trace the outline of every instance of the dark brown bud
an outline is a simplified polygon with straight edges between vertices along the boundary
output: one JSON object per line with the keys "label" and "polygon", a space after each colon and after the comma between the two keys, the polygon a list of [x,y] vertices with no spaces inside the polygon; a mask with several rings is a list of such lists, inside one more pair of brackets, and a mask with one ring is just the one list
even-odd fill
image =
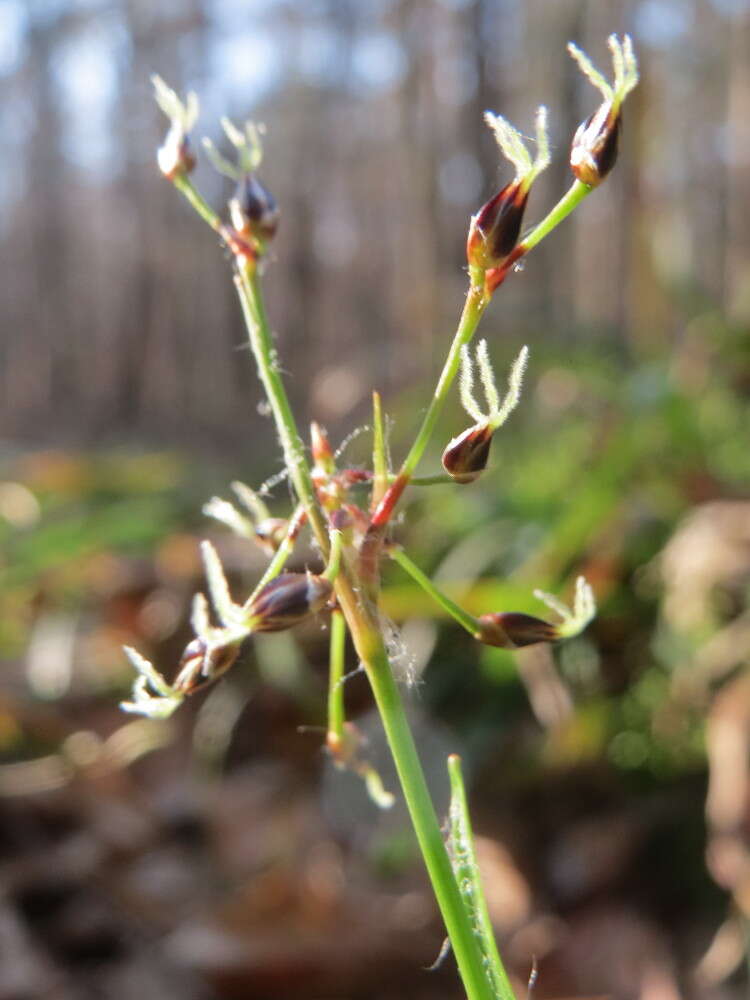
{"label": "dark brown bud", "polygon": [[227,671],[234,663],[239,653],[240,641],[214,646],[202,637],[196,637],[187,645],[179,662],[179,671],[173,686],[174,690],[187,695],[192,694]]}
{"label": "dark brown bud", "polygon": [[578,180],[591,187],[597,186],[613,168],[616,162],[621,121],[621,110],[614,111],[610,102],[605,102],[594,115],[581,124],[575,134],[571,147],[570,164],[572,171]]}
{"label": "dark brown bud", "polygon": [[523,613],[509,612],[507,613],[491,613],[480,616],[481,629],[475,637],[481,642],[488,645],[511,649],[543,642],[552,642],[559,638],[558,628],[545,621]]}
{"label": "dark brown bud", "polygon": [[471,220],[467,242],[467,256],[470,267],[480,268],[484,270],[498,267],[512,251],[517,244],[528,197],[529,184],[515,179],[507,185],[497,194],[483,205]]}
{"label": "dark brown bud", "polygon": [[324,608],[333,595],[333,586],[326,578],[308,573],[283,573],[265,585],[253,602],[249,610],[252,621],[252,630],[256,632],[269,632],[280,631],[291,627]]}
{"label": "dark brown bud", "polygon": [[493,433],[492,428],[487,424],[472,426],[450,441],[442,454],[442,463],[445,470],[457,483],[464,484],[470,483],[478,478],[487,465]]}
{"label": "dark brown bud", "polygon": [[253,174],[243,174],[233,196],[228,203],[233,226],[241,234],[268,240],[274,236],[278,227],[280,213],[274,198]]}
{"label": "dark brown bud", "polygon": [[277,551],[279,547],[286,537],[289,529],[289,521],[282,518],[269,517],[259,522],[255,527],[255,537],[259,544],[271,552]]}

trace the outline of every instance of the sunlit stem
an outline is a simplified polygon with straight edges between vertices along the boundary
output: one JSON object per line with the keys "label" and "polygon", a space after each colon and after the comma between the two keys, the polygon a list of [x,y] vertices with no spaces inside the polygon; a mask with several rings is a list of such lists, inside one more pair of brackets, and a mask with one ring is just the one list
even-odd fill
{"label": "sunlit stem", "polygon": [[474,637],[482,629],[478,620],[455,603],[444,593],[438,589],[425,573],[410,559],[402,549],[395,547],[389,551],[390,557],[403,568],[426,593]]}
{"label": "sunlit stem", "polygon": [[[281,377],[278,371],[269,323],[254,261],[239,257],[235,281],[252,349],[260,377],[269,400],[284,452],[286,466],[300,502],[304,505],[311,526],[322,552],[327,556],[329,545],[325,522],[318,505],[303,446]],[[215,231],[222,232],[223,226],[220,218],[200,194],[187,175],[177,174],[172,182],[203,220]]]}
{"label": "sunlit stem", "polygon": [[370,526],[360,549],[360,574],[371,598],[376,595],[378,567],[386,530],[395,508],[426,448],[461,363],[462,347],[472,339],[487,302],[483,288],[471,283],[457,330],[450,348],[437,386],[417,436],[396,477],[373,512]]}
{"label": "sunlit stem", "polygon": [[261,380],[270,404],[283,449],[286,467],[298,498],[305,508],[310,525],[323,554],[327,556],[329,549],[328,534],[323,516],[318,503],[304,449],[279,371],[263,297],[255,267],[249,263],[239,267],[235,281],[249,335],[250,344]]}
{"label": "sunlit stem", "polygon": [[547,215],[519,244],[514,256],[520,251],[519,256],[527,253],[537,245],[573,211],[581,202],[594,189],[580,181],[576,180],[566,193]]}
{"label": "sunlit stem", "polygon": [[213,229],[217,231],[222,227],[222,220],[205,200],[187,175],[178,173],[173,179],[174,186],[179,190],[202,219]]}
{"label": "sunlit stem", "polygon": [[450,817],[450,841],[459,889],[468,911],[497,996],[503,1000],[514,1000],[514,995],[498,951],[478,868],[468,807],[461,769],[461,759],[453,753],[448,758],[448,768],[451,790]]}
{"label": "sunlit stem", "polygon": [[487,303],[481,288],[471,287],[468,292],[461,318],[434,393],[417,436],[401,467],[400,475],[410,478],[423,455],[443,406],[460,367],[461,359],[461,348],[471,341]]}
{"label": "sunlit stem", "polygon": [[346,624],[343,614],[337,609],[332,612],[330,622],[330,651],[328,701],[328,743],[330,747],[341,746],[344,739],[344,686],[342,682],[344,674],[345,664]]}

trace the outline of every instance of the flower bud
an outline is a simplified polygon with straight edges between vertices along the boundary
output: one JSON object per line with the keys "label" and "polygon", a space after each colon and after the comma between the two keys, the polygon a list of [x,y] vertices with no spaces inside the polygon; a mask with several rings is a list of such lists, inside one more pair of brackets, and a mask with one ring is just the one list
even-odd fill
{"label": "flower bud", "polygon": [[194,168],[196,162],[191,150],[188,136],[198,116],[199,106],[195,93],[189,93],[184,101],[158,76],[152,76],[156,103],[170,121],[170,128],[164,141],[157,154],[157,159],[160,170],[170,180],[174,180],[177,176],[189,174]]}
{"label": "flower bud", "polygon": [[544,642],[552,642],[560,637],[557,627],[545,621],[523,613],[511,612],[507,613],[490,613],[478,617],[482,628],[475,637],[482,643],[496,647],[512,649]]}
{"label": "flower bud", "polygon": [[179,671],[173,686],[174,690],[186,695],[192,694],[227,671],[234,663],[239,653],[240,643],[236,641],[215,646],[199,635],[187,645],[179,662]]}
{"label": "flower bud", "polygon": [[172,180],[178,175],[184,175],[192,172],[196,164],[196,159],[192,151],[190,141],[181,124],[176,122],[171,127],[163,143],[157,151],[157,161],[159,168],[167,179]]}
{"label": "flower bud", "polygon": [[568,50],[585,76],[604,98],[598,110],[578,128],[573,140],[570,158],[571,169],[578,180],[590,187],[595,187],[606,177],[615,164],[621,123],[621,108],[624,101],[637,84],[639,78],[637,62],[630,37],[626,35],[621,39],[612,34],[607,40],[613,59],[614,79],[611,85],[596,68],[586,54],[573,43],[569,43]]}
{"label": "flower bud", "polygon": [[529,192],[529,185],[515,179],[508,184],[497,194],[485,203],[471,219],[467,241],[467,258],[470,267],[486,270],[499,266],[513,250],[518,240]]}
{"label": "flower bud", "polygon": [[268,240],[274,236],[278,227],[280,213],[274,198],[252,173],[246,173],[241,176],[233,197],[229,200],[229,210],[233,226],[241,234]]}
{"label": "flower bud", "polygon": [[540,106],[536,116],[536,153],[533,159],[520,132],[501,116],[485,111],[485,121],[492,130],[503,155],[515,168],[515,178],[483,205],[471,220],[467,242],[467,255],[472,285],[483,284],[486,297],[491,295],[504,276],[503,265],[508,265],[508,259],[517,245],[530,189],[536,178],[549,165],[549,148],[546,127],[546,109]]}
{"label": "flower bud", "polygon": [[591,187],[597,186],[613,168],[617,157],[619,136],[621,125],[621,114],[619,109],[615,110],[611,102],[604,102],[596,113],[580,125],[573,139],[570,157],[571,170],[578,180]]}
{"label": "flower bud", "polygon": [[307,573],[285,573],[276,577],[264,586],[249,608],[252,632],[270,632],[279,631],[292,627],[309,616],[323,609],[333,595],[333,585],[323,577]]}
{"label": "flower bud", "polygon": [[442,454],[442,463],[445,470],[457,483],[467,484],[476,480],[485,468],[488,460],[493,431],[489,424],[483,423],[472,426],[450,441]]}

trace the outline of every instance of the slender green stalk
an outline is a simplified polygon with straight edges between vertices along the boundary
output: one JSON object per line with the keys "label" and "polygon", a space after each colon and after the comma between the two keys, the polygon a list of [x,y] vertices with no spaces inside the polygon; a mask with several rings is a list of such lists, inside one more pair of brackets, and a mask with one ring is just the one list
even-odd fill
{"label": "slender green stalk", "polygon": [[[270,329],[256,267],[254,261],[244,264],[238,263],[236,285],[258,371],[271,406],[284,453],[285,463],[299,500],[304,505],[312,528],[323,553],[328,553],[328,537],[324,520],[320,511],[302,443],[283,383],[277,368]],[[172,182],[203,220],[215,231],[222,232],[223,226],[221,219],[200,194],[188,176],[177,173]]]}
{"label": "slender green stalk", "polygon": [[534,227],[530,233],[521,241],[518,247],[522,254],[526,254],[532,249],[566,218],[594,188],[576,180],[565,194],[542,221]]}
{"label": "slender green stalk", "polygon": [[481,288],[470,287],[456,332],[434,393],[416,438],[401,467],[400,477],[410,478],[423,455],[454,380],[459,370],[461,361],[461,348],[472,339],[487,303]]}
{"label": "slender green stalk", "polygon": [[446,594],[439,590],[429,578],[409,557],[402,549],[394,547],[389,552],[390,557],[408,573],[423,590],[427,593],[450,615],[473,636],[480,632],[481,627],[477,618],[467,612],[449,598]]}
{"label": "slender green stalk", "polygon": [[245,603],[246,608],[250,606],[266,584],[280,574],[293,550],[294,543],[289,541],[287,536],[283,541],[273,556],[261,578]]}
{"label": "slender green stalk", "polygon": [[461,771],[461,759],[453,753],[448,758],[448,770],[451,788],[450,823],[450,841],[458,885],[475,928],[475,932],[495,989],[496,996],[504,1000],[514,1000],[514,994],[499,954],[476,859],[472,830],[465,789]]}
{"label": "slender green stalk", "polygon": [[420,849],[423,856],[469,1000],[497,1000],[485,970],[482,955],[461,897],[440,829],[398,690],[392,675],[386,652],[378,635],[365,663]]}
{"label": "slender green stalk", "polygon": [[328,535],[324,519],[319,507],[305,452],[279,371],[261,288],[255,268],[239,267],[236,279],[236,284],[249,336],[250,344],[263,385],[269,400],[284,454],[285,463],[297,496],[305,508],[310,525],[323,554],[327,555],[329,548]]}
{"label": "slender green stalk", "polygon": [[330,653],[328,695],[328,741],[333,738],[340,746],[344,739],[344,693],[342,681],[344,673],[345,663],[346,622],[340,610],[334,610],[331,615],[330,628]]}
{"label": "slender green stalk", "polygon": [[245,607],[249,608],[265,585],[280,574],[294,549],[298,534],[304,521],[304,509],[300,506],[295,511],[289,522],[287,532],[253,591],[245,603]]}
{"label": "slender green stalk", "polygon": [[178,173],[173,179],[174,186],[180,191],[200,217],[214,230],[219,231],[222,225],[222,221],[220,217],[210,206],[200,194],[190,179],[187,175]]}
{"label": "slender green stalk", "polygon": [[443,473],[430,476],[414,477],[410,478],[410,485],[417,486],[448,485],[455,485],[455,480],[449,475]]}

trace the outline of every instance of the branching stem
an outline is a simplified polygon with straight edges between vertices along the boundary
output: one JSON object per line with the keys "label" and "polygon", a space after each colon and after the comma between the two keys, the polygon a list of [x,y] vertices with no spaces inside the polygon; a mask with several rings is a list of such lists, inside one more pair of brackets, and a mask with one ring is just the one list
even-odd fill
{"label": "branching stem", "polygon": [[459,606],[435,585],[430,579],[409,557],[402,549],[394,546],[389,552],[390,557],[407,572],[418,585],[466,630],[474,637],[481,631],[481,626],[478,620]]}

